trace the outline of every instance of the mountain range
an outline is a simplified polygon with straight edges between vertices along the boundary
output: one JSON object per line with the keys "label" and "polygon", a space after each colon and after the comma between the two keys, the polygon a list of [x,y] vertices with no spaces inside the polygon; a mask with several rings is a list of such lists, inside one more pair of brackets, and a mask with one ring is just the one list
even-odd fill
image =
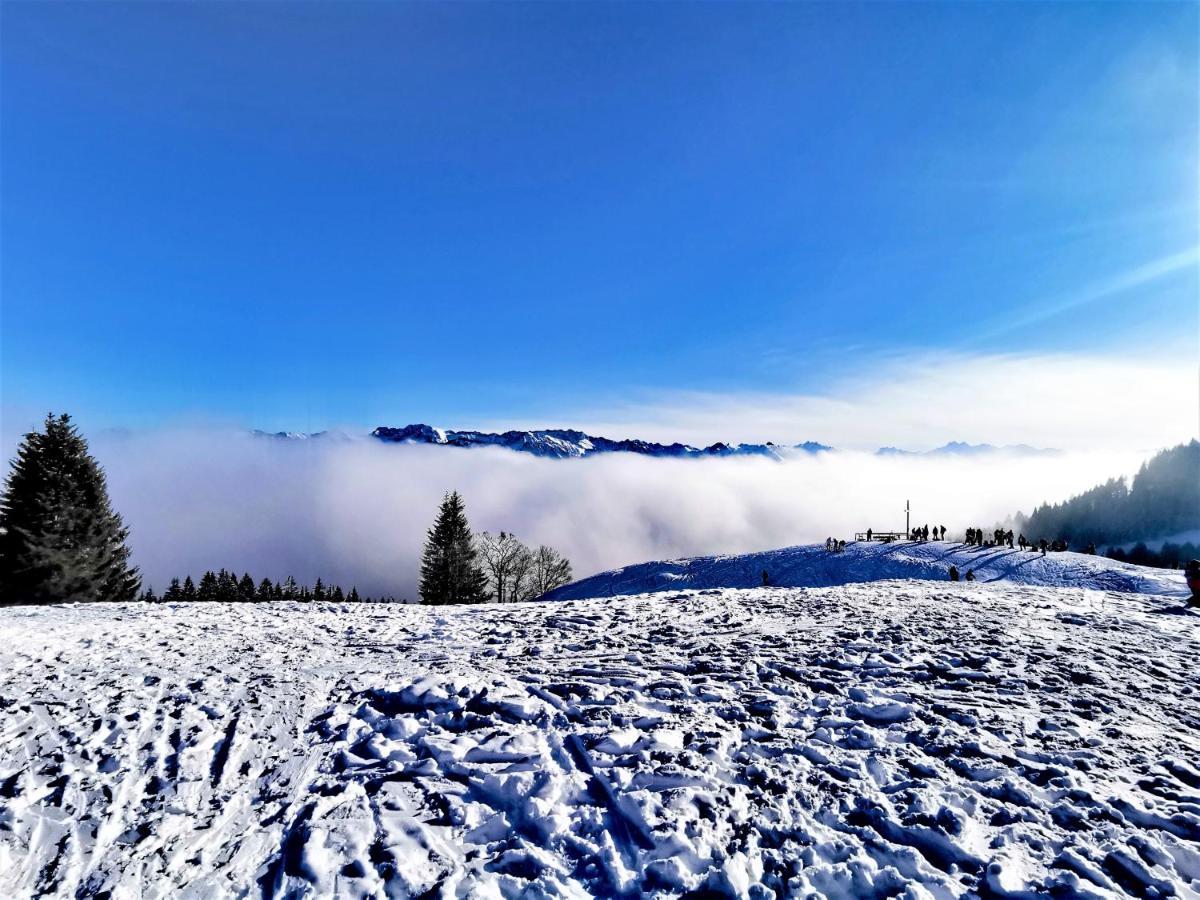
{"label": "mountain range", "polygon": [[[371,438],[387,443],[422,444],[464,448],[484,446],[495,446],[548,458],[576,458],[615,452],[623,452],[663,458],[700,458],[742,456],[757,456],[778,459],[801,455],[814,455],[835,450],[831,446],[812,441],[795,444],[718,442],[705,447],[698,447],[677,442],[668,444],[636,439],[617,440],[591,435],[575,429],[512,430],[500,433],[471,430],[450,430],[424,424],[412,424],[402,427],[379,426],[370,433]],[[1060,452],[1023,445],[1001,446],[953,441],[933,450],[914,451],[890,447],[879,448],[875,453],[885,456],[984,456],[991,454],[1046,455]],[[255,430],[255,436],[292,441],[322,439],[349,439],[348,435],[338,431],[304,432],[267,432]]]}

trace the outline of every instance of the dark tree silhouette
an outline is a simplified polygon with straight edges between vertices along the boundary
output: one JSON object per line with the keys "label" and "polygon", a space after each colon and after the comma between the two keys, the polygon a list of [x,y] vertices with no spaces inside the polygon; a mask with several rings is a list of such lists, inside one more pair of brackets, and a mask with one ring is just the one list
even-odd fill
{"label": "dark tree silhouette", "polygon": [[66,415],[47,415],[43,431],[26,434],[13,461],[0,502],[0,601],[8,603],[42,603],[72,601],[124,601],[136,599],[141,584],[138,570],[129,564],[128,531],[110,504],[103,471],[88,451],[86,442]]}
{"label": "dark tree silhouette", "polygon": [[440,605],[484,602],[487,598],[487,577],[479,564],[475,545],[461,496],[455,491],[445,496],[434,524],[429,530],[423,554],[419,590],[423,603]]}

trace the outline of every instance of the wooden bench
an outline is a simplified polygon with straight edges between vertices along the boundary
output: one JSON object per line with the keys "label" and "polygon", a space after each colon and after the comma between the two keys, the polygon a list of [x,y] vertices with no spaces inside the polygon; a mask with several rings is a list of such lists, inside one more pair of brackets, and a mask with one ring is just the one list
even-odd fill
{"label": "wooden bench", "polygon": [[[899,532],[880,532],[872,530],[870,540],[874,541],[889,542],[908,539],[907,535]],[[868,541],[867,532],[859,532],[855,534],[855,541]]]}

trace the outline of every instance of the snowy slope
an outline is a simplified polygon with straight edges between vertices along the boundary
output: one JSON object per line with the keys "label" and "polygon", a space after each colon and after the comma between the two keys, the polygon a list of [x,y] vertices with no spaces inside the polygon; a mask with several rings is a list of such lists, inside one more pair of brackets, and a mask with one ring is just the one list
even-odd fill
{"label": "snowy slope", "polygon": [[981,582],[1003,581],[1019,584],[1076,587],[1154,594],[1187,596],[1182,572],[1131,565],[1102,557],[1069,552],[1045,554],[1017,549],[973,547],[952,541],[906,542],[886,543],[851,542],[842,553],[828,553],[822,545],[808,545],[734,556],[717,556],[643,563],[593,575],[550,593],[547,600],[585,599],[666,590],[747,587],[761,586],[764,569],[774,586],[815,587],[901,578],[946,581],[951,564],[964,576],[970,569]]}
{"label": "snowy slope", "polygon": [[684,895],[881,897],[1186,895],[1200,892],[1200,718],[1196,706],[1197,619],[1165,598],[1001,583],[966,585],[897,581],[823,589],[760,588],[501,607],[129,605],[5,609],[0,633],[0,897],[244,897]]}

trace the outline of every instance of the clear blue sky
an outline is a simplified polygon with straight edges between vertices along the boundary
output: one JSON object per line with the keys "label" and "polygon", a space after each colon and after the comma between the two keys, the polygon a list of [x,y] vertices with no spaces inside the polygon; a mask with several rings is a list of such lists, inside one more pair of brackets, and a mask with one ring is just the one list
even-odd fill
{"label": "clear blue sky", "polygon": [[1110,353],[1193,345],[1197,332],[1198,5],[1191,3],[711,4],[3,3],[2,14],[2,376],[6,410],[70,409],[91,423],[140,425],[198,413],[276,429],[531,417],[645,391],[797,392],[905,351]]}

